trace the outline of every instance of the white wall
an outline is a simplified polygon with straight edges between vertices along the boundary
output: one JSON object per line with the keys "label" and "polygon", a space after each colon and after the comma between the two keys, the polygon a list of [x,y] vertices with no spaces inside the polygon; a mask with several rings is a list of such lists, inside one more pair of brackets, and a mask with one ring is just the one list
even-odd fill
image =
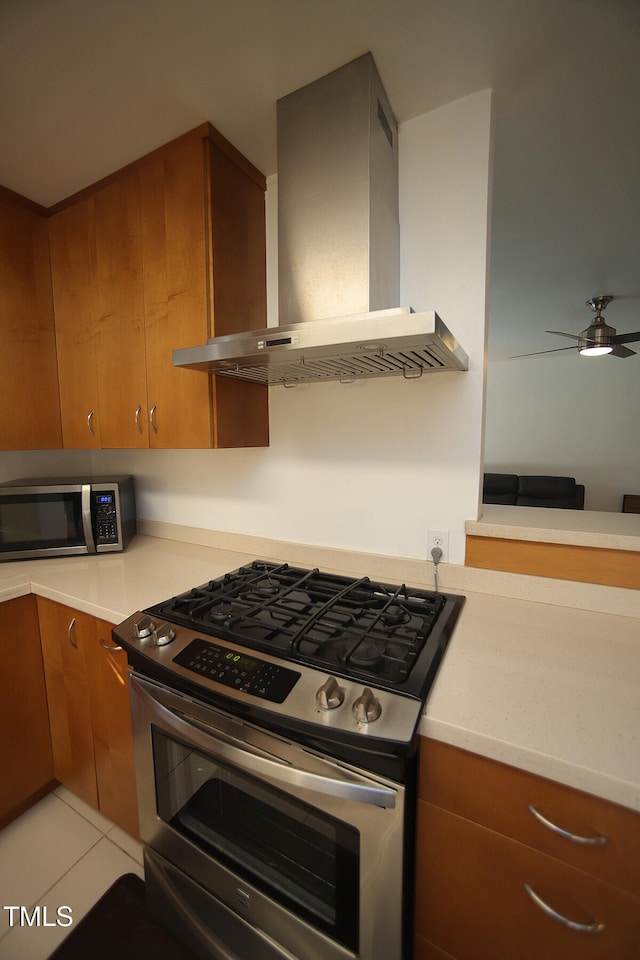
{"label": "white wall", "polygon": [[[270,389],[271,446],[267,449],[219,451],[102,451],[91,455],[93,472],[131,472],[137,479],[138,512],[143,518],[278,539],[409,557],[426,557],[427,528],[450,530],[450,561],[464,562],[464,520],[476,517],[481,466],[487,254],[491,140],[491,91],[483,91],[401,125],[399,133],[402,301],[418,310],[437,309],[470,357],[470,372],[432,375],[412,382],[397,378],[341,385],[334,383]],[[270,306],[273,302],[274,229],[271,215],[269,229]],[[273,194],[267,210],[273,215]]]}
{"label": "white wall", "polygon": [[637,371],[637,358],[585,357],[571,351],[554,356],[525,358],[489,363],[487,389],[487,420],[485,440],[485,463],[487,471],[526,474],[545,474],[571,476],[585,485],[585,509],[601,511],[621,511],[623,493],[637,493],[640,489],[640,382]]}

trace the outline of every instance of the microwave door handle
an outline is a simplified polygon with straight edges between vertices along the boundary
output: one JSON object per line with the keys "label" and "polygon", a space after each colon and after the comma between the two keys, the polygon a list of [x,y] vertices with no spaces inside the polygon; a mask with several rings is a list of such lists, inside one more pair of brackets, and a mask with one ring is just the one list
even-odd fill
{"label": "microwave door handle", "polygon": [[93,534],[91,511],[91,484],[82,484],[81,489],[81,509],[83,532],[87,549],[87,553],[96,553],[96,547]]}
{"label": "microwave door handle", "polygon": [[378,785],[361,784],[320,775],[293,767],[268,758],[253,754],[219,738],[218,731],[214,735],[188,717],[176,713],[152,697],[154,708],[171,729],[189,739],[208,753],[234,764],[238,768],[255,776],[263,776],[273,782],[297,787],[336,798],[360,802],[390,809],[396,806],[396,792]]}

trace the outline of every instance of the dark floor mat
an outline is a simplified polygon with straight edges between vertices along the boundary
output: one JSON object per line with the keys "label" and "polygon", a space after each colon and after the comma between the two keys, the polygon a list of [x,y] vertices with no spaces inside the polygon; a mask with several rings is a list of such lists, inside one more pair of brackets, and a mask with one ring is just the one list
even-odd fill
{"label": "dark floor mat", "polygon": [[195,955],[153,918],[146,907],[144,882],[134,874],[125,874],[117,880],[86,915],[82,918],[51,956],[50,960],[131,960],[149,957],[158,960],[196,960]]}

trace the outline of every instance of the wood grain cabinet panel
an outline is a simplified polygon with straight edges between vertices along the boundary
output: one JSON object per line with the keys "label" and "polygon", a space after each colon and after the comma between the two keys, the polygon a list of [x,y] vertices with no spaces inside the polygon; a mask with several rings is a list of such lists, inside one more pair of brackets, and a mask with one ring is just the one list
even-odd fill
{"label": "wood grain cabinet panel", "polygon": [[210,336],[266,326],[265,178],[212,127],[206,123],[57,206],[49,221],[65,447],[115,447],[200,448],[268,445],[268,388],[239,382],[173,367],[172,350],[204,343]]}
{"label": "wood grain cabinet panel", "polygon": [[95,261],[94,198],[91,196],[70,206],[51,217],[48,222],[55,317],[61,416],[64,448],[95,449],[100,447],[100,414],[98,397],[96,343],[96,313],[94,279]]}
{"label": "wood grain cabinet panel", "polygon": [[207,375],[197,376],[191,371],[172,367],[172,350],[205,342],[210,333],[209,318],[207,258],[208,254],[206,204],[207,190],[204,140],[195,137],[161,153],[142,165],[138,173],[141,193],[142,231],[144,254],[144,303],[146,330],[147,402],[150,415],[150,446],[160,448],[211,447],[214,441],[211,379]]}
{"label": "wood grain cabinet panel", "polygon": [[[420,796],[435,804],[529,845],[640,897],[640,815],[628,809],[558,783],[428,738],[422,739],[420,761]],[[529,810],[530,806],[552,823],[577,837],[607,839],[605,843],[582,843],[555,832],[545,825]]]}
{"label": "wood grain cabinet panel", "polygon": [[[418,934],[459,960],[577,960],[634,960],[640,940],[640,900],[630,894],[511,839],[433,805],[419,801],[418,868],[416,883]],[[560,914],[584,928],[571,929],[544,913],[527,895],[525,884]],[[596,922],[603,926],[599,931],[586,932]]]}
{"label": "wood grain cabinet panel", "polygon": [[142,248],[140,218],[140,201],[137,177],[129,172],[95,193],[94,201],[94,222],[96,253],[94,281],[98,403],[101,416],[101,447],[106,448],[147,448],[149,440],[146,399],[145,327],[142,276]]}
{"label": "wood grain cabinet panel", "polygon": [[[593,960],[597,958],[633,960],[640,942],[640,816],[633,811],[554,782],[425,737],[421,741],[416,864],[416,960],[431,960],[443,956],[463,960],[527,960],[544,956],[550,960]],[[525,884],[549,907],[579,927],[572,927],[553,917],[526,892]],[[531,812],[530,806],[546,819],[547,825]]]}
{"label": "wood grain cabinet panel", "polygon": [[91,714],[99,807],[102,813],[132,836],[139,837],[139,830],[132,726],[128,690],[128,666],[126,652],[114,646],[111,636],[112,624],[96,619],[94,633],[85,651],[89,686],[91,693]]}
{"label": "wood grain cabinet panel", "polygon": [[56,359],[56,352],[47,223],[44,210],[0,187],[0,450],[61,448],[62,443]]}
{"label": "wood grain cabinet panel", "polygon": [[0,779],[0,828],[47,792],[53,784],[54,773],[45,682],[35,596],[28,595],[0,603],[0,759],[3,773]]}
{"label": "wood grain cabinet panel", "polygon": [[55,778],[134,837],[139,835],[131,720],[128,693],[126,656],[123,651],[111,649],[111,625],[87,614],[38,596],[38,609],[46,678]]}
{"label": "wood grain cabinet panel", "polygon": [[85,659],[85,649],[93,634],[94,625],[92,617],[39,596],[37,600],[47,693],[55,778],[88,803],[98,810],[98,798],[96,781],[90,697]]}

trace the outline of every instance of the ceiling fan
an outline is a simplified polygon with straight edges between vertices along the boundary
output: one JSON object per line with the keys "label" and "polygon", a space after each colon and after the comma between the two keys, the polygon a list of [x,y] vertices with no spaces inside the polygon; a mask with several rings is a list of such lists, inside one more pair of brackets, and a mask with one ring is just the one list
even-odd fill
{"label": "ceiling fan", "polygon": [[596,296],[587,300],[586,305],[590,307],[596,315],[588,327],[581,331],[579,335],[575,335],[559,331],[544,331],[547,333],[567,337],[577,341],[577,345],[532,353],[517,356],[530,356],[566,350],[575,350],[576,346],[581,354],[588,356],[610,355],[623,358],[635,355],[636,351],[627,348],[623,344],[640,340],[640,331],[617,335],[616,329],[608,325],[601,314],[614,297],[606,294],[606,296]]}

